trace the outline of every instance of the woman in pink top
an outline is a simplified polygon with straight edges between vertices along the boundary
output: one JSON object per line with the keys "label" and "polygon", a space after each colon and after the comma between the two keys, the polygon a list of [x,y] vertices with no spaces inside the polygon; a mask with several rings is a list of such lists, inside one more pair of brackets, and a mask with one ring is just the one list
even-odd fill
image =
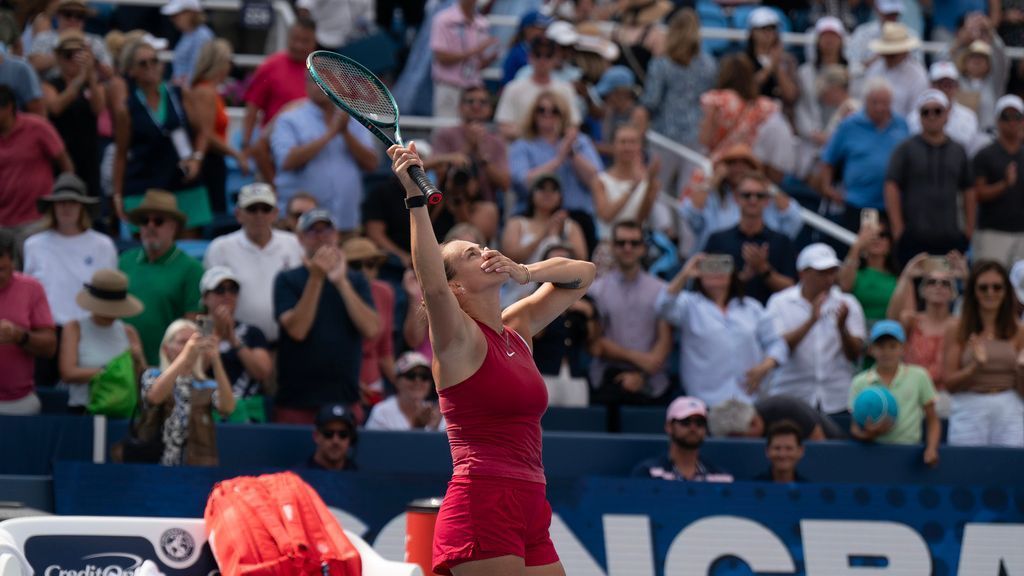
{"label": "woman in pink top", "polygon": [[[432,369],[447,427],[453,463],[453,474],[436,524],[433,551],[433,572],[458,576],[561,576],[565,573],[548,533],[552,513],[545,496],[545,479],[542,461],[540,419],[548,404],[546,386],[532,358],[532,337],[584,295],[596,272],[592,263],[558,258],[521,266],[496,251],[465,241],[454,241],[438,246],[421,191],[408,178],[408,167],[422,164],[412,144],[409,148],[393,146],[388,152],[406,191],[411,220],[412,256],[425,302],[433,351]],[[500,287],[510,279],[522,284],[536,282],[543,284],[537,291],[504,310],[500,308]]]}

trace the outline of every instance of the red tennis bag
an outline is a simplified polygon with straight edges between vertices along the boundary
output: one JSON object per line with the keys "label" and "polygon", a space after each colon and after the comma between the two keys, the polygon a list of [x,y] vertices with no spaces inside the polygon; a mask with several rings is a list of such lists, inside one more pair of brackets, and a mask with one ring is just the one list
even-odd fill
{"label": "red tennis bag", "polygon": [[339,524],[316,492],[293,472],[284,472],[256,477],[240,477],[217,483],[209,496],[204,517],[209,544],[223,576],[297,576],[302,575],[361,576],[361,558]]}

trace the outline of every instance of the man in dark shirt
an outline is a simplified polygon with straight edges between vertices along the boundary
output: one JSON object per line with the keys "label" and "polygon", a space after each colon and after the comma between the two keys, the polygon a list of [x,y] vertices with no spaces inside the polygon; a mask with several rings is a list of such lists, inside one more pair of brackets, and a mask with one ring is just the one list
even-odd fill
{"label": "man in dark shirt", "polygon": [[802,439],[815,441],[846,438],[846,433],[830,418],[799,398],[785,395],[777,395],[764,398],[752,404],[736,399],[727,400],[713,407],[709,417],[709,425],[712,435],[718,437],[761,437],[766,434],[766,430],[781,421],[788,421],[798,426]]}
{"label": "man in dark shirt", "polygon": [[764,212],[771,199],[771,182],[759,172],[751,172],[742,178],[734,190],[735,198],[740,210],[740,222],[734,227],[714,233],[709,238],[704,251],[709,254],[728,254],[741,264],[739,275],[745,286],[745,294],[764,304],[773,293],[793,285],[796,272],[794,268],[795,256],[792,244],[788,237],[767,227],[764,222]]}
{"label": "man in dark shirt", "polygon": [[700,399],[689,397],[678,397],[670,405],[666,414],[665,430],[670,440],[669,449],[667,456],[653,458],[642,462],[635,467],[631,475],[635,477],[651,478],[678,481],[733,482],[732,475],[699,458],[699,450],[707,434],[707,408]]}
{"label": "man in dark shirt", "polygon": [[754,477],[754,481],[761,481],[785,484],[807,482],[807,480],[797,472],[797,467],[804,454],[800,428],[794,423],[790,421],[782,421],[774,424],[767,430],[766,451],[766,456],[770,464],[769,470]]}
{"label": "man in dark shirt", "polygon": [[275,418],[279,423],[312,424],[318,408],[327,403],[340,403],[350,406],[359,422],[363,418],[359,406],[359,374],[363,339],[374,338],[379,330],[379,319],[374,307],[368,282],[361,273],[349,270],[344,254],[338,247],[338,233],[331,215],[327,210],[315,209],[303,215],[297,224],[300,240],[306,252],[305,266],[278,273],[274,285],[274,313],[281,328],[277,361],[279,386]]}
{"label": "man in dark shirt", "polygon": [[316,449],[314,453],[305,464],[305,468],[328,471],[353,471],[357,469],[355,463],[350,456],[350,452],[357,442],[357,429],[354,417],[351,411],[341,404],[329,404],[322,407],[317,414],[313,436]]}
{"label": "man in dark shirt", "polygon": [[979,151],[974,160],[975,185],[978,204],[977,229],[972,241],[974,259],[993,259],[1009,266],[1017,260],[1024,259],[1024,184],[1018,173],[1024,164],[1024,101],[1012,94],[998,99],[996,106],[997,137],[995,142]]}

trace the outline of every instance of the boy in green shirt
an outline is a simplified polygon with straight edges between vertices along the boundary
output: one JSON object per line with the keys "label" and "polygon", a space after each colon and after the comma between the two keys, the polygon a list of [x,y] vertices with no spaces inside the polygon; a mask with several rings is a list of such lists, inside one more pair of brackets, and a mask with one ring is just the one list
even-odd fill
{"label": "boy in green shirt", "polygon": [[852,382],[849,402],[851,411],[856,398],[863,390],[873,385],[884,386],[895,397],[898,408],[898,416],[895,421],[888,418],[860,427],[855,421],[851,421],[851,435],[862,440],[896,444],[920,444],[922,439],[922,419],[927,421],[926,445],[923,458],[926,465],[935,466],[938,462],[938,446],[941,435],[941,427],[935,408],[935,392],[934,385],[926,370],[918,366],[903,364],[905,334],[902,325],[892,320],[884,320],[873,325],[868,353],[876,360],[876,366],[857,375]]}

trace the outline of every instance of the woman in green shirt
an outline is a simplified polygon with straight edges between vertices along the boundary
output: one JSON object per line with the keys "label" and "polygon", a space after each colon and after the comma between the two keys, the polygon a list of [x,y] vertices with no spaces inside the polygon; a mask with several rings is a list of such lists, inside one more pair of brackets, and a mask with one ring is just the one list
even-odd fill
{"label": "woman in green shirt", "polygon": [[866,320],[870,323],[886,318],[887,307],[897,284],[899,271],[892,248],[892,240],[887,224],[881,221],[878,225],[862,224],[857,239],[851,247],[839,271],[838,280],[841,290],[852,294],[860,303],[864,311]]}

